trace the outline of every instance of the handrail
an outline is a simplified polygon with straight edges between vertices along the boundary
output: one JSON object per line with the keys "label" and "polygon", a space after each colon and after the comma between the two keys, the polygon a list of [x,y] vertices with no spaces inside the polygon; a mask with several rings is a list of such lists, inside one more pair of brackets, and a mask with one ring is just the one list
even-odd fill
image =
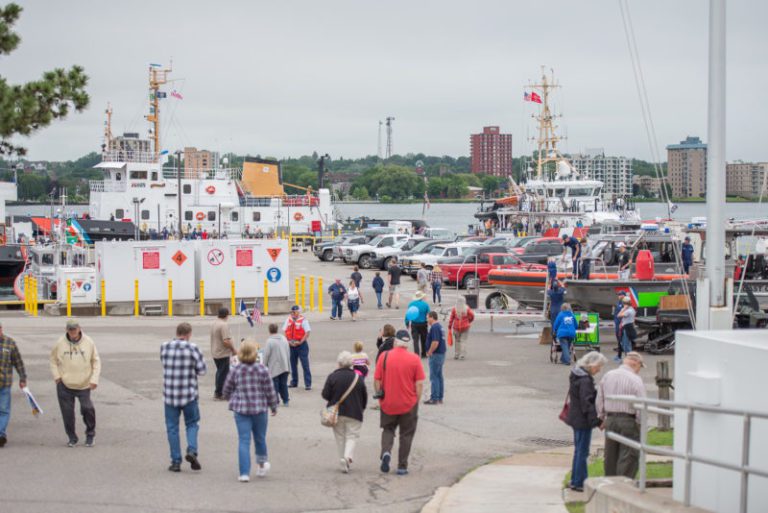
{"label": "handrail", "polygon": [[[646,488],[646,454],[656,454],[685,460],[684,487],[684,506],[690,506],[691,498],[691,479],[692,463],[700,463],[740,473],[740,498],[739,509],[740,513],[747,513],[747,505],[749,476],[753,475],[768,478],[768,470],[752,467],[749,463],[752,418],[768,419],[768,413],[751,410],[737,409],[682,402],[623,395],[613,395],[606,398],[614,401],[629,402],[640,413],[640,442],[610,431],[606,432],[606,437],[634,449],[639,451],[639,490],[644,493]],[[726,415],[742,416],[743,428],[741,461],[738,465],[724,461],[693,454],[694,415],[696,411]],[[647,440],[648,413],[671,416],[675,413],[674,409],[684,409],[687,413],[686,447],[684,452],[666,449],[648,445]]]}

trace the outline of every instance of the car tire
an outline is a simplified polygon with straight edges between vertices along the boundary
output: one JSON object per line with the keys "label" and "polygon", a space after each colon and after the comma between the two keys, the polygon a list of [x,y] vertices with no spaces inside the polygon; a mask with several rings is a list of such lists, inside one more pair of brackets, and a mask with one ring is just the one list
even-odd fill
{"label": "car tire", "polygon": [[328,262],[334,261],[333,252],[331,249],[327,249],[322,253],[322,257],[321,260]]}
{"label": "car tire", "polygon": [[492,310],[496,310],[507,309],[509,305],[508,299],[502,292],[496,291],[489,294],[486,298],[485,305],[487,309]]}
{"label": "car tire", "polygon": [[461,288],[466,289],[467,289],[467,285],[469,280],[472,279],[476,278],[476,277],[475,273],[469,273],[465,274],[461,281]]}
{"label": "car tire", "polygon": [[387,270],[392,260],[392,257],[387,257],[383,262],[381,269],[383,270]]}
{"label": "car tire", "polygon": [[372,259],[370,255],[362,255],[358,260],[358,266],[362,269],[371,269]]}

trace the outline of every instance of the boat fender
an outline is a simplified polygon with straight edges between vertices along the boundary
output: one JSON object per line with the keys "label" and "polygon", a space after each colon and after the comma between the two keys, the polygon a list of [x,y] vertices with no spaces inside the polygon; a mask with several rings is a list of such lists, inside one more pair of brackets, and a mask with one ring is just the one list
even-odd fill
{"label": "boat fender", "polygon": [[199,220],[199,221],[204,219],[205,218],[205,214],[202,212],[198,212],[196,215],[196,219]]}
{"label": "boat fender", "polygon": [[216,190],[215,186],[211,185],[210,185],[205,189],[208,194],[213,195],[216,191]]}

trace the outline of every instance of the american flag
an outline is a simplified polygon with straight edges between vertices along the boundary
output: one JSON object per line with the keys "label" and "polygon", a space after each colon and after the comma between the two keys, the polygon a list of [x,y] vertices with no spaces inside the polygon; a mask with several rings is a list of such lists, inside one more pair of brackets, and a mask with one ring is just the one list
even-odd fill
{"label": "american flag", "polygon": [[178,91],[174,90],[169,94],[173,97],[180,100],[183,100],[183,97]]}
{"label": "american flag", "polygon": [[258,307],[258,301],[256,301],[254,305],[252,316],[258,325],[262,325],[263,323],[262,317]]}

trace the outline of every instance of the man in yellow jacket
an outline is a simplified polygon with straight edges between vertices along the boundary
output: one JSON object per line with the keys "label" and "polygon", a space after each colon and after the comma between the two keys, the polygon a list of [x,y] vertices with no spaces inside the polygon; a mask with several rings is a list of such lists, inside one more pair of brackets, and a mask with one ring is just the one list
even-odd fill
{"label": "man in yellow jacket", "polygon": [[101,365],[97,350],[92,339],[83,333],[77,321],[71,320],[66,323],[66,333],[57,341],[50,355],[50,366],[57,388],[57,395],[68,440],[68,447],[74,447],[78,442],[75,421],[75,399],[79,399],[81,412],[86,428],[86,447],[93,447],[95,434],[95,410],[90,397],[91,390],[96,389],[100,375]]}

